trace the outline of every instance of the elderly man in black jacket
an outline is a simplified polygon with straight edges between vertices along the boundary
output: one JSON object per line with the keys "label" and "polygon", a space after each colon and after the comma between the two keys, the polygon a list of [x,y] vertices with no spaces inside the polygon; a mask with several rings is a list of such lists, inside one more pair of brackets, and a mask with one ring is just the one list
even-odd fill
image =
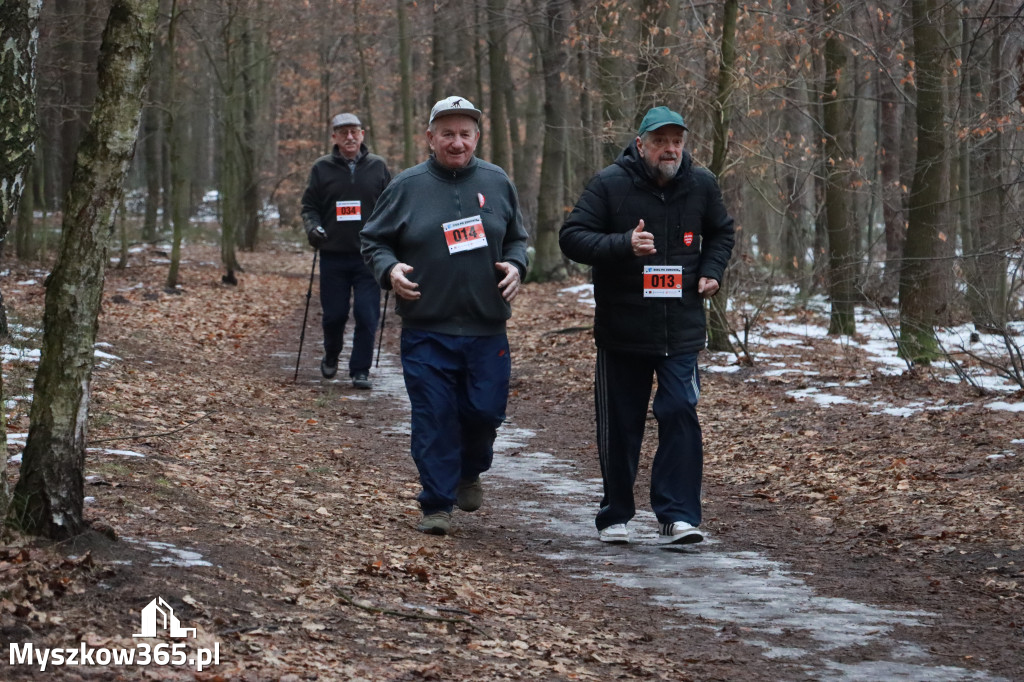
{"label": "elderly man in black jacket", "polygon": [[378,198],[392,178],[383,158],[370,152],[364,142],[365,133],[357,116],[351,113],[340,113],[332,119],[332,152],[317,159],[312,168],[306,189],[302,197],[302,217],[309,244],[320,251],[320,298],[323,314],[324,355],[320,367],[323,378],[332,379],[336,375],[350,309],[350,298],[355,325],[349,371],[353,386],[362,389],[371,389],[369,374],[372,360],[374,337],[380,315],[380,289],[361,255],[360,231],[374,209]]}
{"label": "elderly man in black jacket", "polygon": [[700,498],[703,462],[702,436],[696,409],[700,390],[696,356],[706,343],[705,299],[716,294],[734,244],[734,228],[713,173],[695,166],[684,146],[687,128],[681,115],[663,106],[652,108],[642,120],[638,135],[614,162],[593,177],[560,230],[560,245],[566,256],[577,262],[592,265],[596,305],[594,331],[597,353],[595,388],[597,434],[604,493],[596,524],[602,542],[629,543],[628,523],[636,513],[633,492],[654,374],[659,381],[652,408],[658,423],[658,446],[652,467],[651,504],[659,523],[659,542],[677,544],[702,542]]}

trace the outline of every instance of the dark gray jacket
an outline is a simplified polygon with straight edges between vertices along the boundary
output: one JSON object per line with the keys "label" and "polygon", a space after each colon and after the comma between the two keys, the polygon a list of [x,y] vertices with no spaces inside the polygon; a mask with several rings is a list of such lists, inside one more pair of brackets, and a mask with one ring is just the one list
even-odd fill
{"label": "dark gray jacket", "polygon": [[[336,144],[333,148],[332,153],[319,158],[312,167],[306,189],[302,198],[302,212],[303,226],[307,234],[318,226],[322,226],[328,235],[328,241],[319,248],[323,251],[358,254],[361,248],[359,233],[374,209],[379,196],[392,178],[383,158],[369,153],[366,145],[362,144],[359,153],[351,162],[340,154]],[[361,219],[348,221],[338,219],[336,201],[360,201]]]}
{"label": "dark gray jacket", "polygon": [[[703,298],[697,293],[698,278],[707,277],[721,282],[734,242],[734,223],[724,206],[717,181],[710,171],[693,165],[690,155],[684,151],[678,173],[668,185],[659,189],[638,153],[635,141],[624,150],[615,163],[599,172],[590,182],[560,230],[559,241],[564,255],[577,262],[592,265],[596,306],[594,329],[595,341],[599,348],[628,353],[666,355],[697,352],[706,344],[706,324]],[[647,265],[670,265],[683,267],[682,298],[643,298],[643,267]],[[656,254],[643,257],[633,256],[630,236],[641,218],[645,221],[645,230],[653,234]]]}
{"label": "dark gray jacket", "polygon": [[[383,289],[391,289],[390,272],[397,263],[404,262],[415,269],[406,276],[418,284],[421,298],[415,301],[396,299],[396,308],[404,327],[461,336],[502,334],[512,309],[496,285],[504,276],[494,265],[499,262],[510,262],[518,268],[521,277],[526,277],[528,234],[524,228],[516,190],[506,173],[499,166],[474,158],[464,169],[446,169],[432,158],[399,174],[380,196],[375,210],[361,233],[363,256]],[[486,247],[450,253],[443,224],[479,215],[486,237]]]}

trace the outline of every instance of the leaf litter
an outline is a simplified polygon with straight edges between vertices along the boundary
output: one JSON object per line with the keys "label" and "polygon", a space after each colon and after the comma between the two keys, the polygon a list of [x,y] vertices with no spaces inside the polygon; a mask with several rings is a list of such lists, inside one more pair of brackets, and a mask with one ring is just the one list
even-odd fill
{"label": "leaf litter", "polygon": [[[85,472],[101,481],[86,512],[96,532],[60,545],[13,538],[0,559],[3,593],[0,624],[7,640],[72,647],[88,633],[116,639],[137,630],[140,608],[160,594],[184,622],[222,643],[221,667],[182,679],[498,680],[503,679],[774,679],[795,677],[801,666],[768,658],[736,630],[690,618],[628,590],[576,579],[573,569],[547,557],[550,538],[534,537],[507,511],[522,502],[514,490],[493,490],[480,513],[456,516],[456,534],[438,539],[416,534],[415,471],[408,457],[407,409],[376,389],[367,396],[318,377],[319,315],[312,309],[298,382],[291,381],[308,276],[308,252],[281,246],[244,255],[246,269],[237,288],[220,285],[216,248],[189,246],[177,294],[161,291],[162,269],[144,260],[108,273],[107,288],[126,301],[104,307],[99,336],[112,356],[94,374],[89,440],[133,437],[121,445],[142,458],[89,451]],[[807,334],[775,360],[817,372],[815,376],[767,375],[767,362],[704,375],[701,409],[706,445],[706,526],[719,541],[763,551],[800,569],[815,588],[871,602],[931,611],[959,624],[924,644],[942,663],[1020,678],[1024,625],[1020,424],[1008,413],[987,410],[976,390],[917,372],[895,376],[880,372],[855,349]],[[563,285],[527,285],[508,328],[515,358],[509,417],[535,433],[531,444],[571,461],[585,481],[598,477],[593,439],[591,310]],[[144,547],[108,535],[192,549],[213,566],[153,566]],[[11,290],[9,306],[28,321],[43,301],[39,287]],[[899,416],[871,413],[882,403],[896,407],[921,401],[950,408]],[[822,406],[788,394],[813,388],[841,394],[850,401]],[[643,507],[655,426],[650,420],[637,492]],[[27,432],[27,409],[13,408],[10,430]],[[384,350],[394,354],[398,337],[389,317]],[[701,364],[733,368],[729,356],[711,356]],[[142,670],[121,670],[124,679],[147,679]],[[12,679],[32,679],[32,671],[11,668]],[[24,277],[12,269],[5,282]]]}

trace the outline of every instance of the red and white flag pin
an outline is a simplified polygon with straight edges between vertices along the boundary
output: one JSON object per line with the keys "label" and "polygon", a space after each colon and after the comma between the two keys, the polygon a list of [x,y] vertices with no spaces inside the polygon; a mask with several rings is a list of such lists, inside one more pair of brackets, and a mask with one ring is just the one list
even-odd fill
{"label": "red and white flag pin", "polygon": [[485,204],[485,198],[483,194],[482,193],[478,193],[477,195],[480,207],[483,208]]}

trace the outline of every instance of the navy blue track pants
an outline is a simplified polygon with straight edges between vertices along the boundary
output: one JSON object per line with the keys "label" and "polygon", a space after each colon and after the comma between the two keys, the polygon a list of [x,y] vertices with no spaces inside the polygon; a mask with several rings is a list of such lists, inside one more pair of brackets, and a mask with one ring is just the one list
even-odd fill
{"label": "navy blue track pants", "polygon": [[352,254],[321,251],[320,280],[320,298],[323,314],[322,320],[325,356],[337,357],[343,349],[345,329],[349,315],[351,297],[355,324],[353,335],[353,346],[349,363],[349,376],[362,372],[369,372],[372,363],[374,339],[380,315],[380,289],[371,271],[359,254]]}
{"label": "navy blue track pants", "polygon": [[507,336],[456,336],[403,328],[401,339],[401,356],[405,383],[411,405],[411,453],[418,470],[422,489],[418,499],[424,514],[451,510],[455,503],[457,486],[460,479],[472,480],[491,467],[496,431],[504,420],[510,380],[511,360]]}

